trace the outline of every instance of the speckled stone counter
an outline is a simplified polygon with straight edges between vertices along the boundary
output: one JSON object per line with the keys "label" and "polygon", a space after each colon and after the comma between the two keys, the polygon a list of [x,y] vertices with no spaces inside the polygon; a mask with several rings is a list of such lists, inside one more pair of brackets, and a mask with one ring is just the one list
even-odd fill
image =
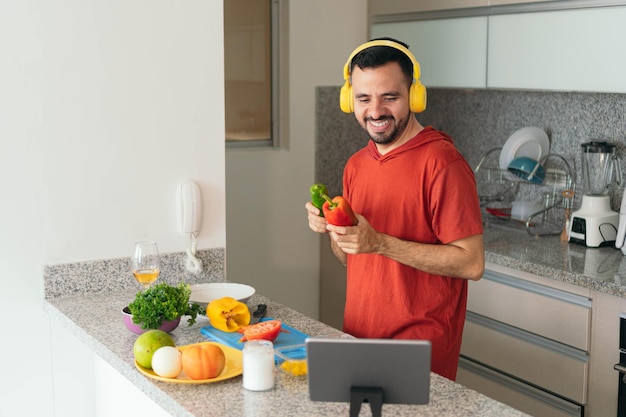
{"label": "speckled stone counter", "polygon": [[[195,385],[177,384],[157,381],[146,377],[135,368],[132,349],[136,336],[125,328],[119,311],[134,298],[136,288],[106,291],[76,293],[67,288],[68,293],[46,298],[45,308],[52,319],[60,323],[132,383],[173,416],[340,416],[349,416],[349,403],[312,402],[308,398],[307,378],[292,377],[277,371],[276,387],[268,392],[251,392],[243,389],[241,376],[215,383]],[[527,415],[474,391],[432,373],[431,382],[430,403],[426,405],[383,405],[383,416],[409,416],[442,417],[450,416],[513,417]],[[341,334],[337,330],[259,295],[254,295],[249,302],[250,307],[265,302],[268,306],[268,315],[280,319],[286,324],[312,336]],[[184,321],[172,334],[177,345],[190,344],[208,340],[200,333],[200,328],[208,324],[206,317],[200,317],[198,322],[189,328]],[[71,270],[84,270],[83,278],[88,280],[91,273],[85,268],[72,266]],[[371,415],[369,407],[363,406],[360,416]]]}
{"label": "speckled stone counter", "polygon": [[522,228],[518,229],[492,225],[485,229],[484,240],[486,261],[498,265],[556,280],[620,297],[626,297],[626,258],[621,251],[612,247],[594,248],[587,248],[581,245],[561,241],[559,236],[549,236],[535,237],[530,235]]}

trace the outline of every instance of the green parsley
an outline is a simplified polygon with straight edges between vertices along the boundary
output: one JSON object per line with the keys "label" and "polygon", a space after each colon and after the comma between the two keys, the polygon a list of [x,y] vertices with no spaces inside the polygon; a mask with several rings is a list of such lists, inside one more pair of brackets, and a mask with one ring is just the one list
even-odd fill
{"label": "green parsley", "polygon": [[135,300],[128,306],[130,311],[133,316],[133,322],[137,324],[141,324],[142,329],[157,329],[163,322],[173,320],[184,315],[190,316],[187,321],[189,326],[193,325],[196,321],[197,314],[201,312],[200,304],[188,302],[191,294],[191,290],[189,285],[185,283],[181,283],[175,287],[165,283],[159,283],[144,290],[136,294]]}

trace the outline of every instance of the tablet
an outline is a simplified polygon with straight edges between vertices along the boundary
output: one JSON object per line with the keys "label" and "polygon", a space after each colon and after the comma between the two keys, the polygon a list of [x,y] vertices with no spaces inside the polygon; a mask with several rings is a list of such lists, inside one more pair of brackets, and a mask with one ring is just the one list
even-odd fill
{"label": "tablet", "polygon": [[314,401],[346,402],[365,401],[372,403],[372,398],[367,398],[367,392],[378,393],[381,403],[410,404],[427,404],[429,400],[431,359],[431,342],[423,340],[307,338],[306,341],[309,397]]}

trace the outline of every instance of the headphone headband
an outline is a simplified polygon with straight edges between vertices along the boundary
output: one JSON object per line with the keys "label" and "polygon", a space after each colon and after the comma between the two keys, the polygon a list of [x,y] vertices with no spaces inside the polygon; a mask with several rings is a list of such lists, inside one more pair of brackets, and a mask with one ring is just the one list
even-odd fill
{"label": "headphone headband", "polygon": [[398,50],[402,52],[411,60],[413,67],[413,78],[415,82],[420,79],[420,66],[415,57],[409,49],[398,43],[390,40],[374,40],[364,43],[359,46],[352,52],[344,66],[344,80],[349,82],[351,63],[354,57],[360,52],[371,47],[382,46],[390,47]]}

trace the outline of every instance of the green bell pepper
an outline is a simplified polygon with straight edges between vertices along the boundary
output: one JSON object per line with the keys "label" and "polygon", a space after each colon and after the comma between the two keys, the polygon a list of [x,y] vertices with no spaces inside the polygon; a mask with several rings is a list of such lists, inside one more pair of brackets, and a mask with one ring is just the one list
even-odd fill
{"label": "green bell pepper", "polygon": [[311,201],[314,206],[319,209],[320,215],[322,217],[324,217],[323,206],[326,201],[324,196],[327,196],[328,192],[327,188],[324,184],[316,183],[311,186],[309,192],[310,190]]}

